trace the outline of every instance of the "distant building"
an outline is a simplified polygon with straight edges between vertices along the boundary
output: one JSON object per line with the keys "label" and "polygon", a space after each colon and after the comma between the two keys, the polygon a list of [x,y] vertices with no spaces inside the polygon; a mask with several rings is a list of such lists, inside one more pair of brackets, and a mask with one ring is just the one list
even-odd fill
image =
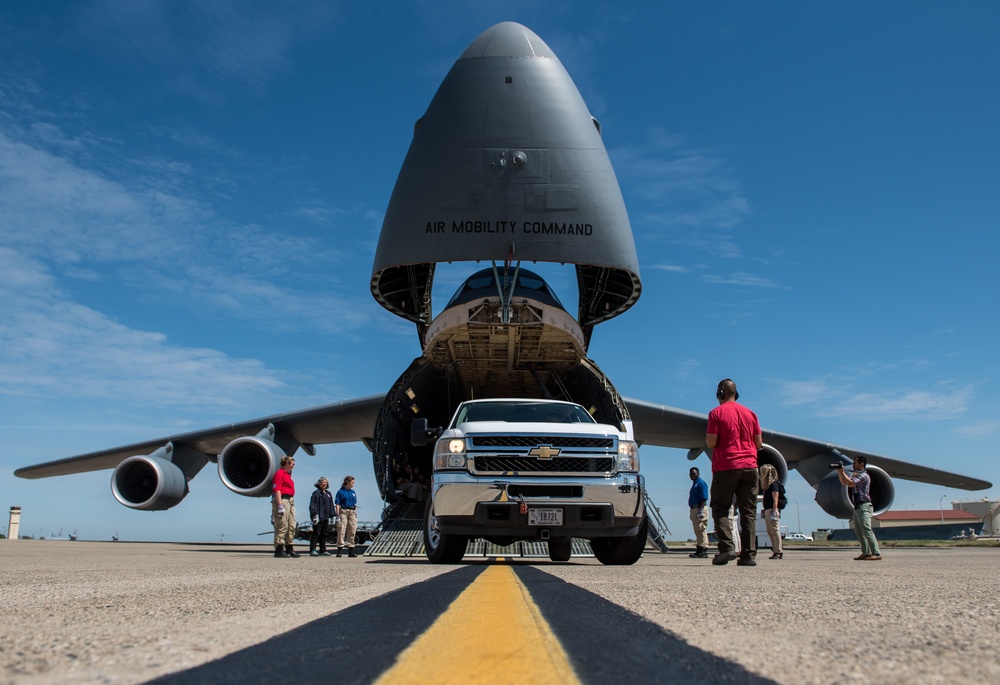
{"label": "distant building", "polygon": [[976,515],[966,511],[953,510],[917,510],[887,511],[873,518],[872,526],[879,540],[948,539],[954,536],[968,534],[974,530],[978,536],[982,528],[982,520]]}
{"label": "distant building", "polygon": [[970,512],[953,509],[949,510],[915,510],[887,511],[873,518],[872,525],[873,529],[896,528],[933,525],[946,526],[958,524],[967,528],[974,525],[978,529],[982,523],[980,517]]}
{"label": "distant building", "polygon": [[984,498],[979,500],[972,500],[954,501],[951,503],[954,509],[965,511],[974,514],[982,521],[983,525],[980,535],[991,536],[996,536],[1000,535],[1000,500],[989,500]]}
{"label": "distant building", "polygon": [[[986,534],[984,519],[975,513],[957,508],[949,509],[888,511],[872,518],[872,527],[879,540],[946,540],[952,537],[974,532],[978,535]],[[830,540],[845,540],[854,539],[853,531],[849,528],[831,530]],[[953,502],[953,506],[961,503]]]}

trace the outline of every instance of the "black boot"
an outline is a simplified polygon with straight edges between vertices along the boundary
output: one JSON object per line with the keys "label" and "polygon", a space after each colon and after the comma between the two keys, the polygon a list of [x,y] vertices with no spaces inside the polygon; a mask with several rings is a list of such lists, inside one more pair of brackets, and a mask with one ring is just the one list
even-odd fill
{"label": "black boot", "polygon": [[287,558],[288,554],[284,550],[282,546],[276,546],[274,556],[276,558]]}
{"label": "black boot", "polygon": [[337,558],[341,558],[342,556],[342,548],[340,547],[338,547],[336,556]]}
{"label": "black boot", "polygon": [[285,550],[288,557],[298,558],[302,556],[295,552],[292,545],[285,545]]}
{"label": "black boot", "polygon": [[357,556],[355,552],[355,548],[353,547],[349,547],[348,552],[348,557],[350,558],[354,558]]}

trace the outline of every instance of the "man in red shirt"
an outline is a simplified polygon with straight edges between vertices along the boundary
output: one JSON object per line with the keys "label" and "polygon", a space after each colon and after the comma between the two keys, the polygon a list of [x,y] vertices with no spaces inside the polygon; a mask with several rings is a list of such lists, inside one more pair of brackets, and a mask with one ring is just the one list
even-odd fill
{"label": "man in red shirt", "polygon": [[722,566],[737,558],[729,512],[735,498],[740,523],[740,550],[738,566],[755,566],[756,544],[756,500],[758,489],[757,454],[763,443],[760,425],[756,414],[737,402],[739,395],[734,382],[728,378],[718,384],[716,396],[720,404],[709,413],[706,437],[706,444],[712,451],[711,455],[713,478],[711,486],[711,503],[719,551],[711,563]]}
{"label": "man in red shirt", "polygon": [[295,464],[294,458],[290,456],[282,456],[280,463],[280,467],[275,474],[273,481],[272,514],[272,519],[274,526],[275,558],[299,557],[300,555],[293,550],[293,544],[296,527],[296,521],[294,503],[294,485],[291,474]]}

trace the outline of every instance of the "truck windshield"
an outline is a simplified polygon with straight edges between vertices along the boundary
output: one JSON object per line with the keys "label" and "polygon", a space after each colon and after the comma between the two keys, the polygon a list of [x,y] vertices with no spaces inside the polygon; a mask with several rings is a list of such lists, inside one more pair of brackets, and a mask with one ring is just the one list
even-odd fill
{"label": "truck windshield", "polygon": [[535,423],[595,423],[593,417],[581,406],[572,404],[545,402],[508,402],[498,401],[469,403],[462,406],[456,416],[452,427],[471,421],[489,421]]}

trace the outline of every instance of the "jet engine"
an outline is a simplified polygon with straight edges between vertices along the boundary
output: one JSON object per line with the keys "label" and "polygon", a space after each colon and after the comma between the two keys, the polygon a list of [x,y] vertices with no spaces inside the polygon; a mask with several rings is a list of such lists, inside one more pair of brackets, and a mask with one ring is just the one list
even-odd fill
{"label": "jet engine", "polygon": [[286,455],[286,451],[273,442],[259,436],[243,436],[229,442],[218,457],[218,467],[219,475],[224,485],[233,492],[248,497],[262,497],[271,495],[274,475],[279,467],[281,458]]}
{"label": "jet engine", "polygon": [[[847,487],[841,484],[836,471],[832,470],[822,478],[816,487],[816,493],[815,500],[825,512],[837,518],[844,519],[851,519],[854,510]],[[883,469],[870,465],[865,468],[871,479],[870,494],[872,501],[874,515],[878,515],[889,509],[895,498],[894,486],[890,477]]]}
{"label": "jet engine", "polygon": [[128,458],[119,463],[113,472],[111,482],[114,497],[122,504],[130,508],[142,510],[165,510],[177,505],[188,493],[187,479],[181,469],[171,462],[154,454],[148,455],[139,455]]}
{"label": "jet engine", "polygon": [[774,466],[777,472],[779,480],[783,485],[787,482],[788,470],[787,464],[782,454],[776,449],[770,445],[764,444],[758,452],[757,457],[758,467],[768,464]]}

